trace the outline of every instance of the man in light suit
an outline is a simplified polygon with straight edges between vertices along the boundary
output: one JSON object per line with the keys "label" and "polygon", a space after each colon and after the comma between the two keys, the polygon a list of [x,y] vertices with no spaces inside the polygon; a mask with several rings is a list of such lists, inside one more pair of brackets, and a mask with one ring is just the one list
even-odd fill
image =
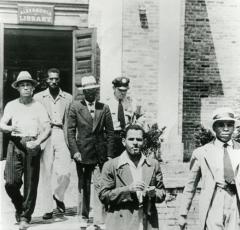
{"label": "man in light suit", "polygon": [[[103,164],[110,158],[112,157],[114,140],[113,139],[113,124],[109,106],[96,100],[97,92],[99,86],[93,76],[87,76],[82,78],[82,87],[78,88],[84,92],[85,99],[80,101],[74,101],[70,107],[68,119],[68,141],[71,154],[76,163],[78,178],[78,186],[80,199],[78,213],[81,217],[83,221],[89,219],[90,201],[90,188],[92,173],[97,165],[101,169]],[[96,183],[94,187],[97,187]]]}
{"label": "man in light suit", "polygon": [[138,125],[129,125],[126,129],[126,135],[123,140],[123,143],[126,149],[120,156],[105,163],[102,172],[101,188],[99,194],[100,199],[107,207],[106,230],[138,230],[142,229],[147,230],[155,230],[159,229],[158,222],[158,214],[155,204],[164,201],[165,197],[165,192],[162,174],[159,163],[156,159],[147,158],[143,155],[141,150],[143,145],[144,135],[144,131],[142,127]]}
{"label": "man in light suit", "polygon": [[[52,68],[48,70],[48,79],[47,77],[48,88],[45,90],[35,95],[34,98],[42,104],[46,109],[51,120],[51,135],[48,140],[43,154],[41,158],[41,176],[40,178],[42,183],[41,184],[45,187],[40,191],[42,191],[45,203],[44,208],[44,212],[43,219],[49,219],[53,218],[53,201],[55,200],[57,208],[59,212],[64,213],[65,211],[64,196],[70,182],[70,169],[72,161],[69,150],[67,146],[67,116],[70,104],[72,101],[72,95],[60,89],[60,72],[57,68]],[[52,183],[52,178],[54,178],[56,183]]]}
{"label": "man in light suit", "polygon": [[201,228],[203,230],[240,230],[240,219],[239,215],[240,211],[240,203],[239,199],[240,195],[240,174],[239,170],[240,162],[240,148],[239,143],[235,142],[232,138],[235,120],[233,111],[229,108],[219,108],[213,113],[212,122],[212,127],[217,137],[211,142],[203,146],[196,149],[193,153],[190,164],[190,173],[183,193],[183,197],[180,209],[180,216],[179,221],[180,229],[185,229],[187,214],[191,206],[192,200],[195,194],[198,183],[201,178],[202,186],[199,201],[199,209]]}

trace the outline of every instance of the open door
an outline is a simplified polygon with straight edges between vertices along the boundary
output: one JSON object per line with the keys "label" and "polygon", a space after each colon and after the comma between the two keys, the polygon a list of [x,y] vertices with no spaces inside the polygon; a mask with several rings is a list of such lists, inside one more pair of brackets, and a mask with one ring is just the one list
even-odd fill
{"label": "open door", "polygon": [[[0,58],[1,56],[0,61],[0,118],[2,117],[3,113],[3,94],[4,76],[4,59],[3,61],[4,53],[4,27],[3,23],[0,23]],[[2,160],[4,159],[3,148],[3,134],[4,133],[0,132],[0,160]]]}
{"label": "open door", "polygon": [[96,29],[94,28],[88,28],[86,29],[82,29],[73,31],[73,95],[75,99],[81,99],[83,96],[81,91],[76,88],[76,85],[80,85],[81,83],[81,78],[84,76],[94,75],[97,79],[96,73],[97,65],[96,59],[97,57],[96,36]]}

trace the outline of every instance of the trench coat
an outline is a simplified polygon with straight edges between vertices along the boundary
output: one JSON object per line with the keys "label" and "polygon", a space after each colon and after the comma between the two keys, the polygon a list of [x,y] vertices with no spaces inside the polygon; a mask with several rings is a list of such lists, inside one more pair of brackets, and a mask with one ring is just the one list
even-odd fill
{"label": "trench coat", "polygon": [[[212,200],[214,197],[214,193],[216,188],[216,184],[215,177],[217,168],[215,163],[219,160],[217,154],[214,144],[214,141],[209,143],[196,149],[193,153],[190,163],[190,171],[188,179],[184,189],[180,209],[180,215],[187,215],[188,212],[191,206],[192,200],[195,194],[198,184],[201,178],[202,186],[199,201],[199,215],[201,230],[204,230],[209,209],[210,209]],[[237,141],[233,141],[233,149],[238,152],[234,156],[234,160],[237,165],[235,172],[235,183],[237,188],[238,200],[240,196],[240,174],[239,170],[240,164],[240,145]]]}
{"label": "trench coat", "polygon": [[[102,172],[101,186],[100,190],[99,195],[100,200],[105,204],[107,210],[106,225],[106,230],[138,230],[139,203],[137,198],[136,193],[130,193],[129,186],[133,181],[130,169],[128,164],[118,165],[120,156],[105,163]],[[164,201],[165,197],[165,191],[162,174],[159,162],[154,159],[148,159],[148,157],[142,167],[143,180],[147,186],[156,186],[156,197],[152,198],[145,196],[143,199],[143,222],[144,230],[155,230],[159,229],[158,222],[158,215],[155,203]]]}

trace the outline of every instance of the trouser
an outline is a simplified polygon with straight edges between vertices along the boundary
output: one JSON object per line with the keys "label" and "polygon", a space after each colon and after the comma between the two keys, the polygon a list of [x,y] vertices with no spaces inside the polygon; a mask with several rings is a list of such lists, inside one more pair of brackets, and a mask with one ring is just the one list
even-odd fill
{"label": "trouser", "polygon": [[114,157],[117,157],[121,155],[121,154],[125,149],[125,148],[122,142],[123,131],[119,131],[121,130],[117,131],[114,131]]}
{"label": "trouser", "polygon": [[41,162],[40,166],[41,166],[40,174],[41,185],[45,187],[41,190],[43,194],[42,195],[45,204],[43,210],[46,213],[52,212],[54,207],[53,194],[58,200],[62,201],[64,200],[64,196],[70,182],[70,168],[72,160],[71,159],[70,153],[65,141],[63,129],[53,127],[51,133],[51,135],[47,142],[44,152],[41,158]]}
{"label": "trouser", "polygon": [[210,207],[206,222],[206,230],[240,230],[240,214],[239,199],[238,199],[236,194],[232,194],[229,192],[223,189],[224,188],[217,187],[215,193],[215,195],[213,199],[211,207]]}
{"label": "trouser", "polygon": [[93,220],[94,224],[100,225],[98,224],[104,224],[105,222],[106,214],[104,205],[101,202],[98,195],[99,195],[100,190],[101,186],[101,173],[102,167],[96,166],[93,172],[93,179],[94,191],[93,208]]}
{"label": "trouser", "polygon": [[76,166],[78,178],[78,207],[77,214],[83,218],[87,219],[89,218],[90,206],[90,201],[91,187],[91,183],[92,173],[95,167],[95,165],[89,165],[83,164],[76,162]]}
{"label": "trouser", "polygon": [[[31,216],[34,210],[36,201],[37,194],[37,190],[39,178],[40,160],[40,153],[41,151],[40,146],[34,149],[30,150],[26,148],[26,142],[36,138],[28,137],[21,138],[19,137],[12,137],[9,143],[8,148],[4,176],[6,182],[5,187],[6,191],[12,202],[15,207],[16,211],[21,214],[21,218],[27,221],[31,221]],[[20,189],[23,183],[22,179],[22,175],[24,175],[24,184],[23,197],[21,194]]]}

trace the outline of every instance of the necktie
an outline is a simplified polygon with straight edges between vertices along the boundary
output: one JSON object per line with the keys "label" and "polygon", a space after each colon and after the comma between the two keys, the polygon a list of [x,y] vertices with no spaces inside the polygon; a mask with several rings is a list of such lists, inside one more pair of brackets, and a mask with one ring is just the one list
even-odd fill
{"label": "necktie", "polygon": [[123,101],[119,100],[118,109],[118,120],[120,123],[121,128],[124,129],[125,127],[125,120],[124,111],[123,107],[122,102]]}
{"label": "necktie", "polygon": [[94,103],[93,102],[89,102],[89,108],[90,110],[89,111],[92,117],[93,118],[94,118],[94,114],[95,112],[93,107]]}
{"label": "necktie", "polygon": [[228,152],[227,149],[228,144],[226,143],[223,145],[224,149],[224,178],[227,183],[231,183],[234,178],[234,173],[233,168],[232,166],[230,157]]}

